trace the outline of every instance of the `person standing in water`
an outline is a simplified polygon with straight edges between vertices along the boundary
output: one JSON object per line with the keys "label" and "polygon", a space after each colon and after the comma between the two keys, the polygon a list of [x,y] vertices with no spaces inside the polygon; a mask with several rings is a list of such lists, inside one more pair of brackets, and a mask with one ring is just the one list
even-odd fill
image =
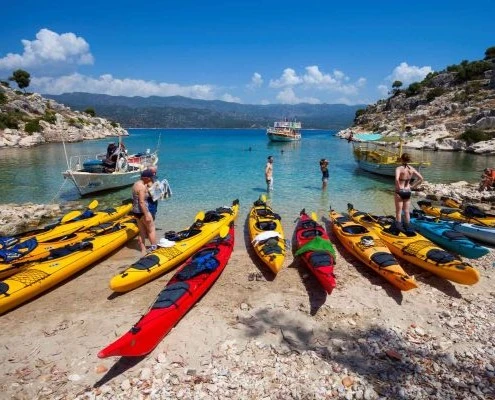
{"label": "person standing in water", "polygon": [[[411,230],[409,226],[410,218],[410,207],[412,190],[419,186],[423,181],[422,175],[413,167],[408,164],[410,161],[410,157],[408,153],[403,153],[400,158],[402,165],[397,167],[395,173],[395,196],[396,226],[400,231],[402,228],[402,215],[404,212],[404,228],[406,232]],[[414,182],[412,185],[411,182],[414,178]]]}
{"label": "person standing in water", "polygon": [[269,192],[273,190],[273,157],[268,155],[267,162],[265,169],[265,176],[267,187],[267,192]]}
{"label": "person standing in water", "polygon": [[132,190],[132,207],[131,214],[136,218],[139,231],[138,241],[142,254],[146,255],[147,251],[146,244],[146,237],[151,242],[150,251],[155,250],[157,245],[155,227],[152,215],[149,210],[146,199],[148,195],[148,184],[152,183],[153,174],[151,170],[147,169],[141,172],[141,179],[134,183]]}
{"label": "person standing in water", "polygon": [[322,173],[322,190],[324,190],[327,186],[329,178],[329,172],[328,167],[329,163],[328,160],[327,160],[323,158],[323,159],[320,160],[320,169]]}

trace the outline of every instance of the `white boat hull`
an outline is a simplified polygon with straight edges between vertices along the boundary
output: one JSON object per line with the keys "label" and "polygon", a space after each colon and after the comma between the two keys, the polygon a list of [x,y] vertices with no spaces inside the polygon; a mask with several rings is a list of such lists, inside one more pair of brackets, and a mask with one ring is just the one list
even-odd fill
{"label": "white boat hull", "polygon": [[84,164],[84,160],[88,160],[88,156],[72,156],[70,162],[69,169],[62,173],[65,178],[71,180],[79,192],[82,196],[97,192],[100,192],[125,187],[133,185],[141,176],[141,171],[158,163],[158,158],[156,153],[140,156],[129,156],[128,159],[132,161],[122,169],[117,168],[114,172],[92,172],[80,167]]}
{"label": "white boat hull", "polygon": [[495,227],[484,226],[475,224],[467,223],[458,223],[454,222],[452,225],[454,230],[462,233],[466,236],[475,240],[490,244],[495,245]]}
{"label": "white boat hull", "polygon": [[358,166],[362,169],[369,172],[377,174],[395,177],[395,170],[398,165],[393,164],[391,165],[378,164],[365,161],[361,160],[357,160]]}
{"label": "white boat hull", "polygon": [[284,135],[275,134],[271,133],[267,133],[268,138],[273,142],[290,142],[297,141],[301,140],[301,135],[290,136]]}

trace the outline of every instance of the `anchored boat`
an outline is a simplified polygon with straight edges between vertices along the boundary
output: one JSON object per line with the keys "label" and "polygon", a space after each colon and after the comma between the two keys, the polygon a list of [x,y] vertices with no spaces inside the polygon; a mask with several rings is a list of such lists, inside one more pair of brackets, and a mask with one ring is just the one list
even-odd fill
{"label": "anchored boat", "polygon": [[267,130],[267,135],[271,142],[283,142],[300,141],[302,136],[300,132],[301,128],[301,122],[291,121],[276,121],[273,127],[269,127]]}

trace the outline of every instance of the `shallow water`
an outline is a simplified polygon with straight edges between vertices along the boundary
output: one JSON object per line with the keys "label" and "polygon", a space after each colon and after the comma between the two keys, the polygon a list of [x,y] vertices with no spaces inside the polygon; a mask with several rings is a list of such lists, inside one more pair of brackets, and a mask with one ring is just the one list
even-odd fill
{"label": "shallow water", "polygon": [[[275,210],[284,218],[294,220],[302,208],[325,215],[330,206],[344,212],[349,201],[358,208],[382,214],[393,212],[393,179],[364,172],[357,168],[352,156],[352,145],[334,136],[335,132],[318,130],[303,131],[303,141],[291,143],[270,143],[263,130],[150,129],[136,130],[131,129],[124,141],[131,153],[159,147],[159,177],[168,179],[174,196],[158,205],[157,226],[165,230],[177,230],[189,225],[198,211],[230,204],[233,199],[240,199],[241,213],[239,221],[243,223],[253,201],[266,191],[264,169],[268,155],[274,155],[274,190],[269,197]],[[0,183],[3,187],[0,197],[1,203],[15,203],[32,202],[39,203],[62,202],[81,199],[70,181],[64,182],[61,172],[67,168],[63,144],[48,144],[30,149],[0,149]],[[483,168],[495,165],[495,157],[479,156],[464,153],[408,151],[414,159],[427,158],[433,165],[424,171],[425,179],[431,182],[478,181]],[[67,155],[104,153],[107,145],[112,139],[66,144]],[[98,199],[103,207],[117,204],[130,196],[131,188],[119,190],[82,199],[87,204],[93,198]],[[320,158],[329,159],[330,179],[328,190],[321,191]]]}

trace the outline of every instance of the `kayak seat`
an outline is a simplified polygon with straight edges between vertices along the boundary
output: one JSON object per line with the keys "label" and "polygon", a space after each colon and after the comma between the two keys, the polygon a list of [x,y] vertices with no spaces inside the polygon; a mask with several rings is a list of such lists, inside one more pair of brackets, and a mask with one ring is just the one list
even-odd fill
{"label": "kayak seat", "polygon": [[316,268],[327,266],[332,266],[333,264],[333,258],[331,254],[327,252],[323,251],[316,251],[311,254],[310,258],[310,262],[313,267]]}
{"label": "kayak seat", "polygon": [[478,207],[473,205],[469,205],[467,206],[466,206],[463,212],[463,213],[466,217],[475,218],[486,218],[487,214],[482,210]]}
{"label": "kayak seat", "polygon": [[261,221],[256,223],[256,227],[261,230],[268,231],[276,230],[277,224],[273,221]]}
{"label": "kayak seat", "polygon": [[5,248],[13,245],[16,243],[18,243],[19,239],[15,237],[0,237],[0,248]]}
{"label": "kayak seat", "polygon": [[459,209],[451,208],[441,208],[440,210],[440,214],[445,215],[453,214],[454,213],[459,212]]}
{"label": "kayak seat", "polygon": [[37,247],[38,243],[36,238],[30,238],[9,248],[4,249],[4,248],[0,249],[0,257],[4,263],[9,263],[20,258],[21,258],[29,253]]}
{"label": "kayak seat", "polygon": [[305,238],[312,238],[323,235],[323,233],[321,230],[317,229],[310,229],[302,232],[302,237]]}
{"label": "kayak seat", "polygon": [[150,254],[140,259],[130,267],[140,270],[147,270],[153,267],[158,265],[160,261],[159,257],[153,254]]}
{"label": "kayak seat", "polygon": [[273,237],[259,243],[263,245],[262,250],[265,255],[276,254],[282,254],[283,250],[281,246],[278,243],[278,237]]}
{"label": "kayak seat", "polygon": [[204,249],[199,251],[192,256],[193,261],[194,259],[208,255],[214,256],[214,255],[218,254],[219,250],[217,247],[209,247],[211,248]]}
{"label": "kayak seat", "polygon": [[460,232],[459,232],[452,230],[447,230],[443,232],[442,235],[451,240],[462,240],[466,238],[466,236]]}
{"label": "kayak seat", "polygon": [[[232,215],[233,214],[233,210],[229,207],[220,207],[216,209],[215,212],[221,214],[228,214]],[[238,200],[237,203],[235,201],[232,203],[237,204],[238,204]]]}
{"label": "kayak seat", "polygon": [[341,216],[343,217],[338,217],[337,216],[336,221],[338,224],[342,224],[348,222],[352,222],[352,221],[349,217],[345,216]]}
{"label": "kayak seat", "polygon": [[104,210],[101,212],[106,212],[108,214],[112,214],[117,212],[118,211],[114,208],[108,208]]}
{"label": "kayak seat", "polygon": [[371,257],[371,261],[372,261],[377,264],[380,268],[385,268],[392,265],[396,265],[397,263],[396,259],[394,258],[392,254],[385,252],[376,252],[378,253],[374,253]]}
{"label": "kayak seat", "polygon": [[75,252],[83,250],[88,250],[93,248],[93,243],[86,241],[82,241],[82,242],[74,244],[75,245],[69,245],[62,248],[50,250],[50,254],[47,258],[52,259],[63,257]]}
{"label": "kayak seat", "polygon": [[190,229],[178,232],[172,231],[167,231],[164,235],[165,238],[171,241],[175,241],[175,242],[183,240],[194,236],[202,232],[201,231],[200,229],[194,229],[192,228]]}
{"label": "kayak seat", "polygon": [[91,232],[98,232],[102,230],[106,230],[107,229],[113,225],[113,223],[107,222],[108,223],[103,223],[96,226],[90,227],[88,230]]}
{"label": "kayak seat", "polygon": [[220,221],[223,217],[221,214],[215,211],[207,211],[205,214],[205,216],[202,221],[205,223],[214,222]]}
{"label": "kayak seat", "polygon": [[152,309],[156,309],[167,308],[175,304],[179,298],[181,298],[189,289],[189,284],[186,282],[177,282],[168,286],[159,293],[155,302],[152,307]]}
{"label": "kayak seat", "polygon": [[315,228],[319,225],[314,221],[312,220],[308,220],[301,223],[301,224],[302,229],[306,229]]}
{"label": "kayak seat", "polygon": [[177,279],[183,281],[191,279],[196,276],[203,273],[208,273],[213,271],[217,269],[219,265],[219,261],[211,254],[209,254],[202,257],[200,257],[186,265],[177,275]]}
{"label": "kayak seat", "polygon": [[257,211],[256,209],[256,214],[260,217],[264,217],[281,220],[281,216],[268,209],[258,209]]}
{"label": "kayak seat", "polygon": [[446,251],[438,249],[433,249],[429,251],[428,251],[426,255],[427,259],[429,259],[437,263],[438,264],[446,264],[456,260],[456,257],[452,254]]}
{"label": "kayak seat", "polygon": [[365,227],[355,224],[357,225],[349,225],[341,228],[344,233],[351,234],[362,234],[369,233],[369,232]]}
{"label": "kayak seat", "polygon": [[1,283],[0,281],[0,295],[4,295],[9,296],[8,292],[10,288],[8,284],[2,281]]}

